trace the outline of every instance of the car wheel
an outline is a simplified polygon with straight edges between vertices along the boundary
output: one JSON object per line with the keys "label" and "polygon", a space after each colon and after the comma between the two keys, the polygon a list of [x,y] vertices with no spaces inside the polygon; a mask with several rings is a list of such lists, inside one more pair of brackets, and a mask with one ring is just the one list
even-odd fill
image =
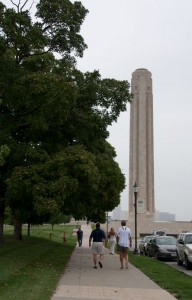
{"label": "car wheel", "polygon": [[147,256],[147,253],[145,248],[144,251],[145,256]]}
{"label": "car wheel", "polygon": [[150,254],[148,249],[147,252],[147,256],[150,257]]}
{"label": "car wheel", "polygon": [[187,256],[185,254],[185,268],[188,270],[192,269],[191,268],[191,264],[188,260]]}
{"label": "car wheel", "polygon": [[183,264],[183,260],[182,262],[179,258],[178,252],[177,255],[177,264],[180,266],[184,265]]}
{"label": "car wheel", "polygon": [[158,252],[155,252],[155,259],[159,260],[157,259],[159,259]]}

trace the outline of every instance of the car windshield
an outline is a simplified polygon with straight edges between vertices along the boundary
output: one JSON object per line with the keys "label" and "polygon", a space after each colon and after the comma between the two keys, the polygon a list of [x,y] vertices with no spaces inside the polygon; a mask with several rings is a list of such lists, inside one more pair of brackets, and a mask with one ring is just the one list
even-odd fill
{"label": "car windshield", "polygon": [[159,245],[176,245],[176,240],[177,242],[176,238],[160,238],[156,239],[156,244]]}
{"label": "car windshield", "polygon": [[192,235],[187,235],[186,238],[186,244],[192,244]]}
{"label": "car windshield", "polygon": [[151,237],[145,237],[144,243],[145,241],[146,243],[150,241],[151,239]]}

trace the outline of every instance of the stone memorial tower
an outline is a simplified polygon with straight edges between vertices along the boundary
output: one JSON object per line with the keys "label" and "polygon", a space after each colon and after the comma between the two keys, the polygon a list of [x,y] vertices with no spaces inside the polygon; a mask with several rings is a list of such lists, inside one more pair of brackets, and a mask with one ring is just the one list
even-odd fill
{"label": "stone memorial tower", "polygon": [[130,137],[129,172],[129,214],[128,221],[134,221],[134,205],[135,201],[134,197],[133,188],[135,181],[139,187],[138,198],[138,220],[143,221],[154,221],[155,215],[154,192],[154,156],[153,133],[153,106],[152,83],[151,73],[146,69],[138,69],[132,74],[131,87],[131,91],[133,95],[130,114]]}

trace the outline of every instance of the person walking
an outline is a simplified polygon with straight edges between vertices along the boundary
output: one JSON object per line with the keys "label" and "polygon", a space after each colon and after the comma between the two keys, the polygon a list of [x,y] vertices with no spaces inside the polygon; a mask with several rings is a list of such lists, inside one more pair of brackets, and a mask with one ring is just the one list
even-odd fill
{"label": "person walking", "polygon": [[127,270],[128,268],[128,253],[129,247],[132,247],[132,244],[131,231],[130,229],[126,227],[126,221],[121,221],[121,226],[118,230],[117,235],[117,239],[119,251],[120,262],[121,264],[121,269],[125,268],[123,263],[125,259],[125,266]]}
{"label": "person walking", "polygon": [[79,228],[77,232],[77,238],[79,246],[80,247],[81,247],[83,238],[83,231]]}
{"label": "person walking", "polygon": [[[92,230],[92,231],[89,238],[89,247],[91,247],[91,241],[92,243],[92,248],[94,267],[96,270],[97,266],[97,255],[99,255],[99,259],[98,263],[101,269],[103,267],[104,249],[104,244],[103,244],[106,238],[106,236],[103,230],[101,229],[100,228],[100,223],[96,223],[96,229]],[[92,241],[93,239],[93,243]]]}
{"label": "person walking", "polygon": [[109,243],[110,249],[110,254],[113,255],[115,254],[115,250],[116,238],[116,234],[113,228],[112,227],[108,234]]}

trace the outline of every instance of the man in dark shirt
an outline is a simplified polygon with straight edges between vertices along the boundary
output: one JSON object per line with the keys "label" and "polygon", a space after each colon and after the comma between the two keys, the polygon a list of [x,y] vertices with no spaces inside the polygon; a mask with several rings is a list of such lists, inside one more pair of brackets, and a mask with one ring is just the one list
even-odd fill
{"label": "man in dark shirt", "polygon": [[77,238],[79,246],[79,248],[82,244],[83,235],[83,231],[79,228],[77,232]]}
{"label": "man in dark shirt", "polygon": [[106,237],[104,231],[100,229],[100,223],[96,223],[96,229],[92,231],[90,236],[89,239],[89,247],[91,247],[91,242],[93,238],[92,249],[93,257],[94,267],[95,268],[97,268],[97,254],[99,254],[99,261],[98,263],[101,269],[103,266],[103,264],[102,264],[104,256],[104,247],[103,242],[105,241]]}

